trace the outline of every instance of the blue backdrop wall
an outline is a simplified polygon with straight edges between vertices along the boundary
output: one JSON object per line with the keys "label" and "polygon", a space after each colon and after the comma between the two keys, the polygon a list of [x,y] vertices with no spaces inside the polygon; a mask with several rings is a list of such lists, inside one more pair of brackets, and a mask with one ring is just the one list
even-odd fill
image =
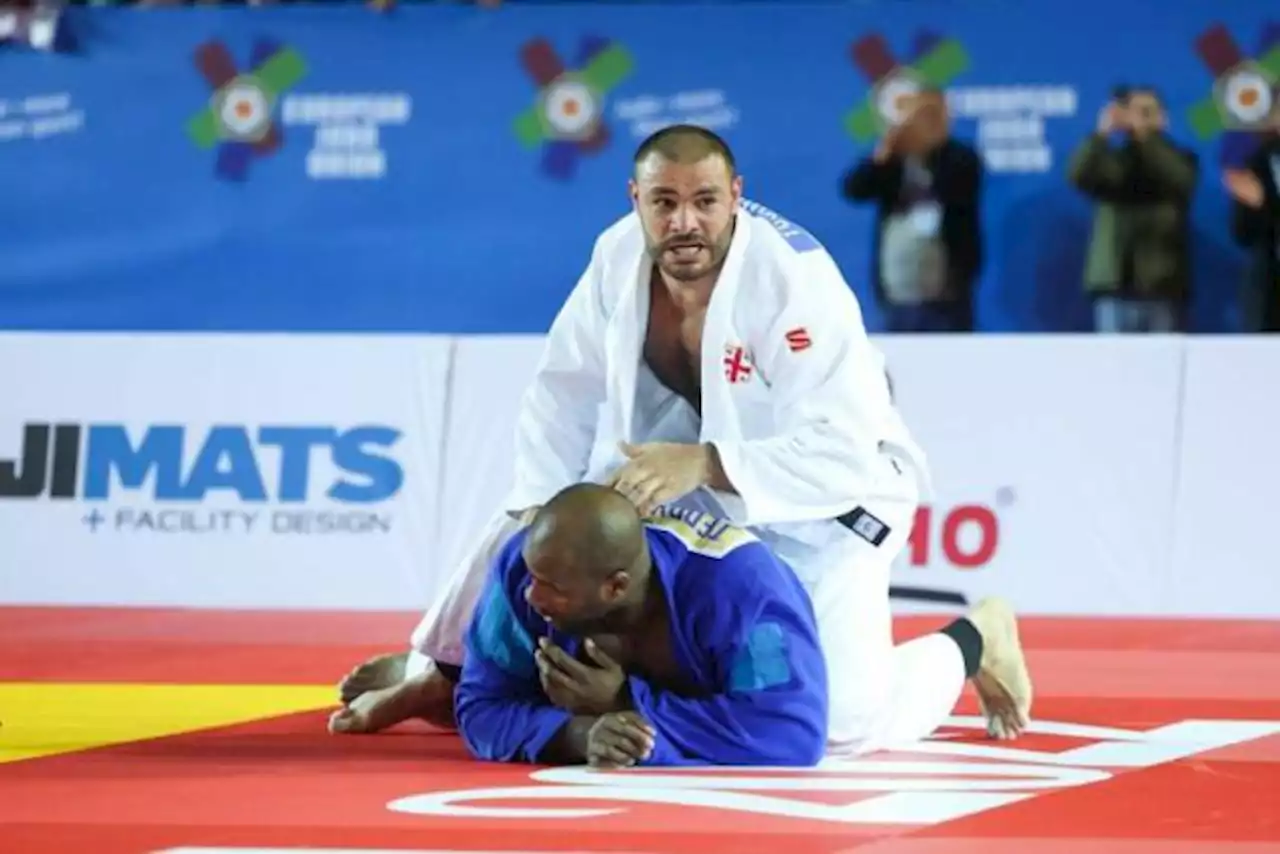
{"label": "blue backdrop wall", "polygon": [[69,329],[541,332],[574,282],[600,229],[626,211],[625,181],[637,139],[665,122],[694,121],[721,130],[738,152],[749,196],[802,223],[827,244],[862,297],[873,329],[880,322],[867,296],[871,213],[840,200],[840,174],[874,146],[882,109],[902,87],[927,80],[949,88],[957,136],[975,142],[989,162],[983,205],[988,260],[980,288],[979,325],[991,331],[1085,329],[1089,318],[1079,284],[1090,208],[1064,181],[1065,162],[1118,82],[1155,83],[1168,99],[1174,137],[1200,152],[1202,173],[1195,205],[1196,329],[1232,330],[1243,255],[1230,243],[1220,169],[1252,144],[1242,128],[1261,97],[1250,85],[1274,85],[1280,70],[1280,15],[1257,0],[1111,0],[914,3],[591,4],[410,7],[382,17],[357,6],[226,10],[79,10],[69,21],[83,49],[71,56],[0,49],[0,328]]}

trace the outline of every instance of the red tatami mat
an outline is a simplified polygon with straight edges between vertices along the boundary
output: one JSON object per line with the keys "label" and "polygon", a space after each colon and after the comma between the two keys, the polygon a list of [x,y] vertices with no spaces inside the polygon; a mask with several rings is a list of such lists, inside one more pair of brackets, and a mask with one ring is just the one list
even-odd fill
{"label": "red tatami mat", "polygon": [[[1037,686],[1037,732],[1009,746],[986,741],[962,718],[916,752],[877,756],[813,771],[711,770],[596,774],[477,763],[466,758],[455,736],[411,728],[380,736],[335,738],[324,733],[325,709],[284,714],[165,736],[0,763],[0,852],[263,854],[267,852],[502,851],[838,854],[1249,854],[1280,851],[1280,623],[1031,619],[1023,629]],[[10,703],[55,702],[62,685],[92,683],[114,702],[180,702],[140,684],[228,686],[225,691],[294,692],[331,681],[368,653],[401,647],[414,615],[28,609],[0,609],[0,695]],[[902,634],[919,634],[944,620],[903,618]],[[0,709],[0,717],[22,718],[23,708]],[[98,709],[82,710],[88,730]],[[967,698],[959,715],[974,712]]]}

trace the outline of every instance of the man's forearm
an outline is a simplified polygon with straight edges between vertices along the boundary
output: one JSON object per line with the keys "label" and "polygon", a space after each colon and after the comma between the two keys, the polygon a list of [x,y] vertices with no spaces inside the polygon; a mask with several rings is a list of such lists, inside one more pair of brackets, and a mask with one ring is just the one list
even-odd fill
{"label": "man's forearm", "polygon": [[1107,133],[1096,132],[1085,139],[1071,155],[1068,165],[1068,177],[1070,182],[1083,192],[1091,195],[1106,190],[1113,190],[1124,182],[1124,171],[1114,153],[1110,148]]}
{"label": "man's forearm", "polygon": [[546,763],[556,765],[579,765],[587,762],[589,735],[596,718],[592,716],[580,716],[572,718],[547,744],[541,757]]}

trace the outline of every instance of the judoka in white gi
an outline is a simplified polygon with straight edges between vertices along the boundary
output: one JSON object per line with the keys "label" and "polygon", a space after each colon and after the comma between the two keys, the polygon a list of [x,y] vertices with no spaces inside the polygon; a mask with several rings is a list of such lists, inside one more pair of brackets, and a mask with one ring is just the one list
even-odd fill
{"label": "judoka in white gi", "polygon": [[371,732],[415,716],[448,726],[464,633],[493,557],[536,507],[563,488],[581,480],[612,484],[645,512],[663,503],[711,513],[748,528],[794,568],[812,598],[830,674],[830,749],[848,755],[926,738],[951,713],[967,678],[973,680],[993,737],[1014,738],[1029,722],[1032,691],[1011,610],[1001,600],[986,600],[941,631],[894,647],[888,590],[891,564],[906,543],[920,496],[928,487],[926,461],[891,400],[882,354],[868,340],[859,304],[832,258],[810,233],[744,198],[733,156],[721,138],[699,127],[675,126],[657,132],[639,147],[629,188],[634,210],[600,234],[586,270],[554,322],[535,379],[525,395],[517,428],[515,485],[443,598],[432,607],[412,636],[411,654],[379,657],[356,668],[341,685],[344,705],[330,720],[334,732]]}

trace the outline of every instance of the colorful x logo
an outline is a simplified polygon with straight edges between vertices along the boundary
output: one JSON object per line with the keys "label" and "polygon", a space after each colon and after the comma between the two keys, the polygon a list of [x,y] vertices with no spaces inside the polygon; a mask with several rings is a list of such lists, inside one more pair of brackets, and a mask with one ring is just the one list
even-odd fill
{"label": "colorful x logo", "polygon": [[581,42],[576,62],[578,70],[567,69],[548,41],[541,38],[528,41],[521,50],[521,63],[539,89],[535,104],[515,118],[514,128],[517,138],[526,148],[543,147],[542,170],[559,181],[572,178],[581,155],[599,152],[609,142],[609,130],[603,119],[605,96],[632,72],[633,60],[629,52],[618,43],[599,37],[587,36]]}
{"label": "colorful x logo", "polygon": [[1272,22],[1263,27],[1257,58],[1246,58],[1225,26],[1219,24],[1205,30],[1195,40],[1195,49],[1203,64],[1214,78],[1213,94],[1189,108],[1188,119],[1194,133],[1202,140],[1208,140],[1221,134],[1220,159],[1224,165],[1238,165],[1251,154],[1257,143],[1256,133],[1262,129],[1280,97],[1280,24]]}
{"label": "colorful x logo", "polygon": [[900,119],[905,99],[925,87],[943,87],[969,67],[969,57],[963,46],[957,41],[931,32],[917,31],[909,61],[905,65],[895,59],[885,38],[876,32],[853,42],[850,49],[853,63],[864,75],[871,87],[867,100],[846,115],[844,125],[850,136],[858,142],[865,143],[878,137],[886,127]]}
{"label": "colorful x logo", "polygon": [[186,132],[200,149],[218,148],[215,172],[219,177],[229,180],[245,180],[252,158],[269,156],[279,149],[283,138],[280,127],[273,117],[279,96],[307,74],[306,60],[297,51],[269,40],[259,40],[254,46],[248,72],[240,72],[226,45],[219,40],[203,43],[194,53],[194,63],[213,91],[209,106],[189,120]]}

